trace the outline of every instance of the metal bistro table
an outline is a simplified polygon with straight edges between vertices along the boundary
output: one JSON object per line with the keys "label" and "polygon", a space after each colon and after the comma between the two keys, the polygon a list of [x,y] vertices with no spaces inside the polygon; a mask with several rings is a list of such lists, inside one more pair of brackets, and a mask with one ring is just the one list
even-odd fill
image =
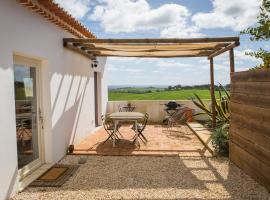
{"label": "metal bistro table", "polygon": [[[131,121],[135,123],[135,130],[137,135],[139,133],[137,131],[137,126],[138,120],[142,119],[144,118],[144,114],[139,112],[116,112],[109,115],[109,116],[114,122],[114,133],[116,133],[117,125],[119,122],[120,121]],[[113,147],[115,147],[115,136],[113,139]],[[136,140],[137,138],[137,136],[136,134]]]}

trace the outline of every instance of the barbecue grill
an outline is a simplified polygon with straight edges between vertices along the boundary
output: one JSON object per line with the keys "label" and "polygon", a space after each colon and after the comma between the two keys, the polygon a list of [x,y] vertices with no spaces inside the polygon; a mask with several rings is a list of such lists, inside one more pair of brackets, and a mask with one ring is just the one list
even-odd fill
{"label": "barbecue grill", "polygon": [[166,106],[165,110],[175,110],[180,107],[182,106],[175,101],[170,101],[166,104],[164,105]]}
{"label": "barbecue grill", "polygon": [[164,124],[167,124],[168,122],[168,118],[171,117],[180,109],[181,105],[179,104],[175,101],[170,101],[166,104],[162,104],[166,106],[165,107],[164,112],[165,110],[167,114],[168,114],[163,121]]}

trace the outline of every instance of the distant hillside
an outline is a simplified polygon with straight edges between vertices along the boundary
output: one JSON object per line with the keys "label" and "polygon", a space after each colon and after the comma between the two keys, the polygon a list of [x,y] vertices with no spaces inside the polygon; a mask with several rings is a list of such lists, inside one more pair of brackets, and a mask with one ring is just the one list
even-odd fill
{"label": "distant hillside", "polygon": [[[168,86],[119,86],[110,86],[108,87],[109,91],[119,92],[134,93],[148,93],[158,91],[158,92],[166,90],[168,91],[173,90],[192,89],[203,89],[207,90],[210,88],[210,84],[197,85],[187,86],[183,86],[179,84],[180,85]],[[228,84],[224,86],[228,91],[230,86],[230,85]],[[216,89],[220,86],[216,85],[215,86]]]}

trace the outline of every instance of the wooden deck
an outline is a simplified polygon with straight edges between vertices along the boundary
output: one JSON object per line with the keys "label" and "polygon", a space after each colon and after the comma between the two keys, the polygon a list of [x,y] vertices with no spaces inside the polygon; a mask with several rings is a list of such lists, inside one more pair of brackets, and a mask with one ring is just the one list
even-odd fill
{"label": "wooden deck", "polygon": [[108,135],[103,128],[102,128],[96,132],[91,134],[84,140],[79,144],[75,146],[73,154],[76,155],[140,155],[173,156],[177,156],[180,154],[184,155],[186,153],[193,153],[197,155],[212,156],[207,149],[192,131],[186,126],[174,127],[172,131],[168,131],[166,126],[162,125],[156,124],[147,125],[144,134],[148,140],[147,144],[145,144],[139,140],[139,143],[135,144],[132,143],[132,137],[134,136],[134,132],[131,129],[131,125],[124,125],[120,128],[120,132],[124,136],[117,142],[114,148],[111,140],[103,144]]}

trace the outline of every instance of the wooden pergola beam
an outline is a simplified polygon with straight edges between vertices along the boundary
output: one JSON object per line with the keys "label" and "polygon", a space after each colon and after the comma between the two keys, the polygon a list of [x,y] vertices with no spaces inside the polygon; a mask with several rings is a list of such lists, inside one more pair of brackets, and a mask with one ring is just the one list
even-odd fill
{"label": "wooden pergola beam", "polygon": [[[81,42],[78,41],[74,42],[67,42],[68,43],[75,43],[79,45],[77,46],[87,46],[95,48],[123,48],[127,49],[142,48],[167,48],[171,49],[188,48],[223,48],[232,43],[230,42],[221,42],[201,43],[154,43],[95,43]],[[65,39],[62,41],[66,42],[65,40]]]}
{"label": "wooden pergola beam", "polygon": [[235,42],[227,46],[226,47],[219,50],[208,56],[208,60],[209,59],[213,58],[223,53],[236,47],[240,45],[240,44],[239,40],[238,42]]}
{"label": "wooden pergola beam", "polygon": [[239,41],[239,37],[218,37],[214,38],[182,38],[184,39],[173,38],[169,39],[169,38],[143,39],[100,39],[92,38],[86,39],[68,38],[64,38],[64,42],[74,42],[93,43],[139,43],[185,43],[200,43],[219,42],[235,42]]}
{"label": "wooden pergola beam", "polygon": [[152,48],[133,48],[135,49],[129,48],[109,48],[97,47],[93,47],[86,45],[82,45],[80,46],[89,51],[117,51],[134,52],[146,52],[163,51],[182,51],[199,51],[197,50],[206,51],[211,51],[213,52],[222,48],[206,48],[208,47],[203,48],[193,47],[183,49],[179,49],[161,48],[156,48],[158,49]]}
{"label": "wooden pergola beam", "polygon": [[89,58],[90,59],[95,59],[95,56],[94,55],[87,52],[79,48],[75,45],[68,43],[64,43],[64,47],[66,47],[72,50],[85,56]]}

